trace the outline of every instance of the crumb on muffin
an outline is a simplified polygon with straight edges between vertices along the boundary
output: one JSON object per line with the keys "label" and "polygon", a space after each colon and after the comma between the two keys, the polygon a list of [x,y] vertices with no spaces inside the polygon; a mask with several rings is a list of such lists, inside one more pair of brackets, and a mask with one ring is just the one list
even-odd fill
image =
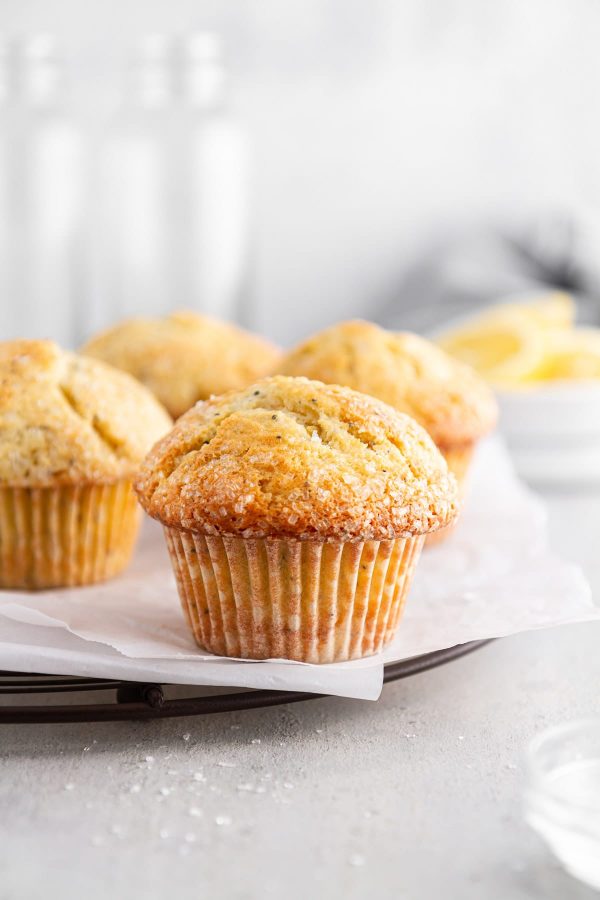
{"label": "crumb on muffin", "polygon": [[151,390],[175,419],[198,401],[229,390],[241,388],[272,371],[281,355],[281,351],[267,340],[226,322],[189,311],[174,313],[164,318],[141,318],[126,320],[93,338],[80,350],[84,354],[98,358],[133,375]]}
{"label": "crumb on muffin", "polygon": [[303,376],[346,386],[367,393],[412,416],[425,428],[440,448],[471,443],[482,437],[494,427],[497,416],[497,405],[491,389],[473,369],[453,358],[431,342],[415,334],[387,331],[372,323],[358,320],[340,323],[313,336],[290,351],[273,371],[292,376]]}
{"label": "crumb on muffin", "polygon": [[412,419],[375,399],[346,388],[300,378],[277,376],[259,381],[242,392],[234,392],[202,402],[179,419],[171,433],[157,444],[143,463],[135,486],[143,508],[164,524],[207,534],[226,534],[247,537],[291,536],[303,539],[384,540],[427,533],[447,525],[457,514],[457,488],[444,460],[427,433]]}
{"label": "crumb on muffin", "polygon": [[0,486],[42,487],[64,484],[114,482],[131,476],[153,443],[168,431],[172,420],[150,392],[130,376],[99,361],[63,351],[51,341],[23,341],[0,342]]}

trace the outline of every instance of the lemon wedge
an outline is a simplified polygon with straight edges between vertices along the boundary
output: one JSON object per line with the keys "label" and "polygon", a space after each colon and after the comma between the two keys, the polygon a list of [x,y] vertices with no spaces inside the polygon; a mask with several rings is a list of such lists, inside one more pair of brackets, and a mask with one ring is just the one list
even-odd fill
{"label": "lemon wedge", "polygon": [[566,293],[557,291],[536,298],[527,302],[510,302],[497,305],[478,316],[476,321],[481,324],[517,319],[531,326],[546,329],[556,329],[565,330],[573,327],[575,319],[576,307],[572,296]]}
{"label": "lemon wedge", "polygon": [[590,328],[579,328],[568,331],[555,333],[549,341],[544,361],[536,376],[536,380],[577,380],[596,379],[600,378],[600,329]]}
{"label": "lemon wedge", "polygon": [[[484,378],[497,387],[517,388],[542,379],[558,377],[575,377],[548,374],[566,365],[567,347],[559,353],[558,335],[574,334],[575,304],[571,296],[561,292],[555,292],[527,302],[512,302],[495,306],[468,321],[464,326],[438,336],[438,343],[447,352],[476,369]],[[550,365],[554,348],[558,348],[555,362]]]}
{"label": "lemon wedge", "polygon": [[515,319],[464,329],[438,341],[442,348],[455,357],[470,365],[492,384],[499,386],[515,386],[525,381],[535,378],[544,361],[545,353],[545,343],[539,328],[532,328],[525,323]]}
{"label": "lemon wedge", "polygon": [[[526,302],[508,302],[495,305],[468,320],[466,327],[469,331],[492,328],[517,322],[526,327],[542,328],[546,330],[556,329],[565,330],[573,327],[576,313],[575,303],[571,295],[561,292],[553,292]],[[464,328],[460,327],[441,334],[439,341],[443,343],[462,333]]]}

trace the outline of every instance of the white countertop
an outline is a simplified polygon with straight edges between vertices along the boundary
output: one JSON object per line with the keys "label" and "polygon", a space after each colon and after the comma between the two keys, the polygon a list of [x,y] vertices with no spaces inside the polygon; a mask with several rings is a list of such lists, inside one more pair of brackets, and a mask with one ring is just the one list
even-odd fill
{"label": "white countertop", "polygon": [[[529,898],[592,898],[598,896],[563,873],[521,817],[522,752],[530,737],[548,724],[600,712],[600,622],[510,637],[433,671],[387,686],[378,703],[335,699],[315,700],[278,708],[149,723],[0,726],[0,808],[3,812],[0,846],[0,900],[134,898],[232,898],[309,897],[498,900]],[[552,541],[564,556],[582,563],[595,591],[600,591],[600,494],[549,494]]]}

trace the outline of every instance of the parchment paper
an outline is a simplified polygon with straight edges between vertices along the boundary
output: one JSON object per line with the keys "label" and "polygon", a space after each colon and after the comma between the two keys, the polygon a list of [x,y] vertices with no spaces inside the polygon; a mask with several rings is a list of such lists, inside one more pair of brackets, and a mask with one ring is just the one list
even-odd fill
{"label": "parchment paper", "polygon": [[125,574],[100,586],[35,593],[0,591],[0,669],[201,685],[297,690],[376,700],[381,690],[384,663],[465,642],[560,624],[600,618],[600,608],[595,605],[582,571],[551,553],[547,545],[544,506],[516,479],[504,447],[495,439],[481,447],[475,462],[465,509],[456,531],[444,544],[424,551],[396,640],[382,655],[348,663],[319,666],[283,661],[254,662],[222,659],[198,650],[184,621],[160,527],[147,521],[134,561]]}

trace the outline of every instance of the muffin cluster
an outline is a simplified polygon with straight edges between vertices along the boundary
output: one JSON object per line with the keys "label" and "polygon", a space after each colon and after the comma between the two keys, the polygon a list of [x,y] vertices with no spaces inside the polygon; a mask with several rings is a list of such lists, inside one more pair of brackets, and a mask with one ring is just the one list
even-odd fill
{"label": "muffin cluster", "polygon": [[30,589],[87,584],[119,574],[131,556],[138,528],[138,504],[163,526],[185,616],[199,647],[219,655],[253,659],[281,658],[320,663],[353,659],[379,652],[395,635],[425,538],[447,534],[458,514],[467,465],[476,442],[493,427],[496,413],[492,393],[472,370],[416,335],[391,333],[365,322],[346,322],[313,337],[286,354],[255,335],[188,312],[160,320],[130,320],[91,340],[78,356],[44,340],[0,344],[0,587]]}

